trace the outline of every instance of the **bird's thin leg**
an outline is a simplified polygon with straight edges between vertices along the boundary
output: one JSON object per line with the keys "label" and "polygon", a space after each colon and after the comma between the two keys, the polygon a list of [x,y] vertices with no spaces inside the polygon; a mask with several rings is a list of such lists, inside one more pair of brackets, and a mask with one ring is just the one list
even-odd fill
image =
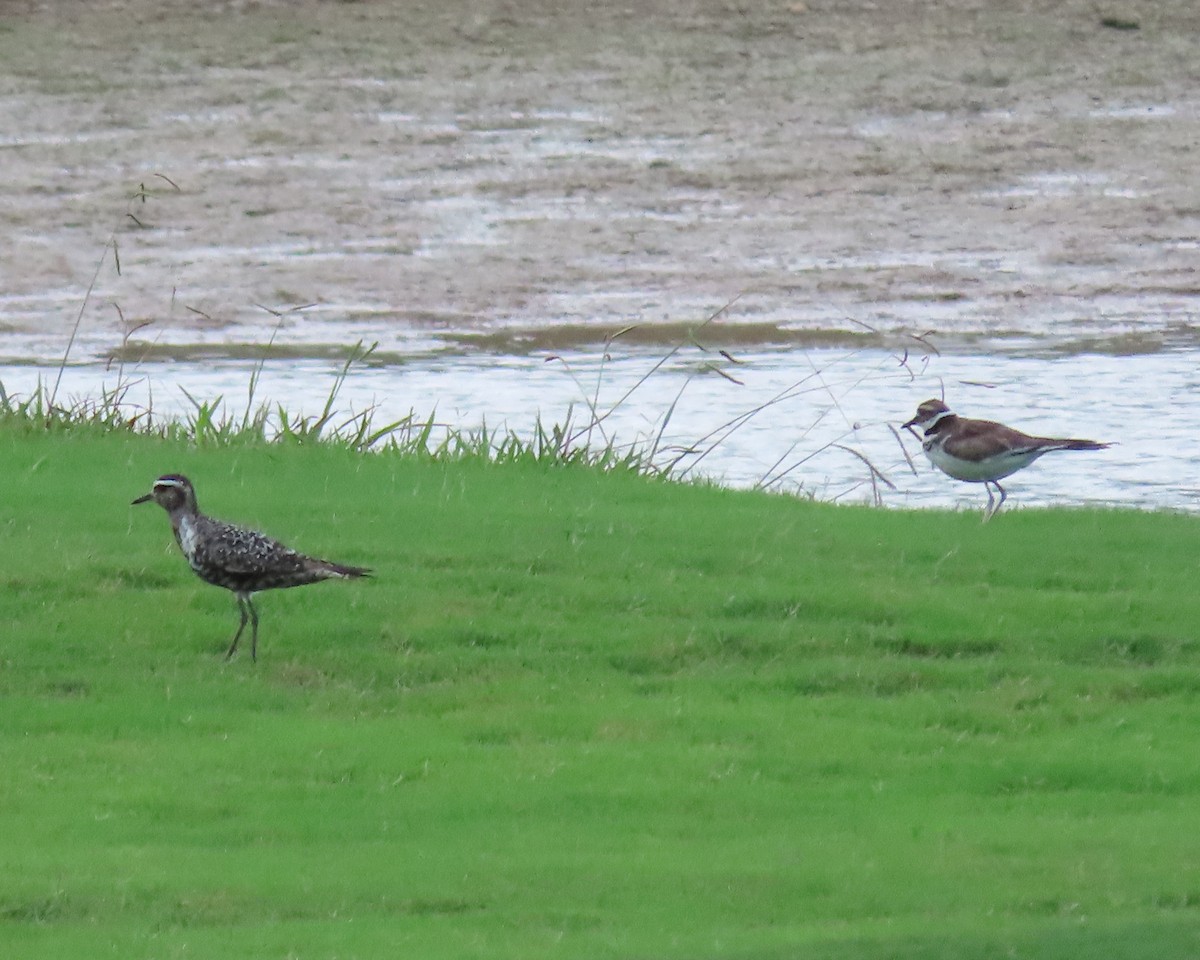
{"label": "bird's thin leg", "polygon": [[986,523],[990,519],[993,514],[994,495],[991,489],[991,481],[984,481],[985,489],[988,494],[988,501],[983,514],[983,518],[982,522]]}
{"label": "bird's thin leg", "polygon": [[238,645],[240,638],[248,619],[248,615],[243,602],[243,596],[239,594],[237,597],[238,606],[241,617],[239,627],[234,637],[225,657],[226,660],[231,659]]}
{"label": "bird's thin leg", "polygon": [[[987,509],[984,516],[984,522],[986,522],[998,512],[1007,497],[1007,494],[1003,487],[996,481],[985,481],[985,485],[988,485],[989,491],[989,500]],[[993,503],[994,499],[990,487],[994,486],[1001,496]]]}
{"label": "bird's thin leg", "polygon": [[252,627],[252,662],[256,663],[258,620],[258,615],[252,601],[252,597],[246,597],[246,604],[250,612]]}

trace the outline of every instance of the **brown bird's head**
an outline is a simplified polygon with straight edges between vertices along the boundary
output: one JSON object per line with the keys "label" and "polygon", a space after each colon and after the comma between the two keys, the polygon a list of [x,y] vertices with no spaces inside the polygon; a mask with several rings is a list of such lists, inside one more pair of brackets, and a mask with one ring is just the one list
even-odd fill
{"label": "brown bird's head", "polygon": [[196,496],[192,484],[186,477],[176,474],[170,474],[159,477],[154,483],[151,492],[132,501],[132,506],[154,500],[170,514],[180,511],[197,512]]}
{"label": "brown bird's head", "polygon": [[914,427],[918,427],[927,433],[938,421],[948,416],[954,416],[951,410],[943,401],[936,399],[925,400],[920,404],[914,417],[902,426],[912,431]]}

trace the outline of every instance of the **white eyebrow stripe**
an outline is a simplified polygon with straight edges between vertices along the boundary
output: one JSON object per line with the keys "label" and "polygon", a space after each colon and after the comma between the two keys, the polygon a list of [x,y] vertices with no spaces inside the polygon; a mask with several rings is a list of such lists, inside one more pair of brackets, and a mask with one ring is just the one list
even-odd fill
{"label": "white eyebrow stripe", "polygon": [[161,478],[155,481],[154,486],[155,488],[162,487],[172,487],[179,488],[183,485],[181,481],[169,478]]}

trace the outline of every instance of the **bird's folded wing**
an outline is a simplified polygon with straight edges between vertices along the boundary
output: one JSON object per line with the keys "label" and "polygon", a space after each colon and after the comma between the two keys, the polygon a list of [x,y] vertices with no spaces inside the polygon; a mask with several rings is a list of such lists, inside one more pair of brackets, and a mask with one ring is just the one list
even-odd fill
{"label": "bird's folded wing", "polygon": [[956,432],[945,440],[943,448],[950,455],[968,460],[981,460],[1008,455],[1021,455],[1044,448],[1044,441],[998,423],[980,420],[960,420]]}
{"label": "bird's folded wing", "polygon": [[256,531],[234,525],[216,522],[214,526],[213,535],[205,539],[206,559],[213,565],[231,574],[246,575],[259,575],[269,570],[278,572],[291,566],[293,562],[299,566],[300,557],[294,551],[275,540]]}

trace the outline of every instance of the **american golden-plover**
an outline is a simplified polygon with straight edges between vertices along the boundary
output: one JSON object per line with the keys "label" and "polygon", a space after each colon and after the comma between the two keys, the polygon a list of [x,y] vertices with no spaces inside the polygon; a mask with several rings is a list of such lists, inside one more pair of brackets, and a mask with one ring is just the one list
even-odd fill
{"label": "american golden-plover", "polygon": [[[988,493],[988,503],[983,514],[985,522],[997,512],[1008,495],[998,481],[1027,466],[1046,453],[1059,450],[1102,450],[1112,445],[1090,440],[1031,436],[997,422],[959,417],[941,400],[931,399],[921,403],[915,416],[902,426],[915,434],[914,425],[924,431],[923,448],[929,460],[940,470],[953,478],[968,482],[983,482]],[[1001,497],[996,502],[991,489],[993,485]]]}
{"label": "american golden-plover", "polygon": [[248,619],[252,626],[251,656],[256,662],[258,615],[252,601],[253,594],[264,590],[295,587],[333,578],[351,579],[369,576],[370,569],[344,565],[303,555],[257,531],[211,518],[200,512],[192,483],[183,475],[171,474],[159,477],[154,483],[151,492],[131,502],[135,505],[153,500],[167,511],[176,540],[193,571],[205,581],[233,592],[237,599],[241,620],[226,655],[227,660],[233,656]]}

